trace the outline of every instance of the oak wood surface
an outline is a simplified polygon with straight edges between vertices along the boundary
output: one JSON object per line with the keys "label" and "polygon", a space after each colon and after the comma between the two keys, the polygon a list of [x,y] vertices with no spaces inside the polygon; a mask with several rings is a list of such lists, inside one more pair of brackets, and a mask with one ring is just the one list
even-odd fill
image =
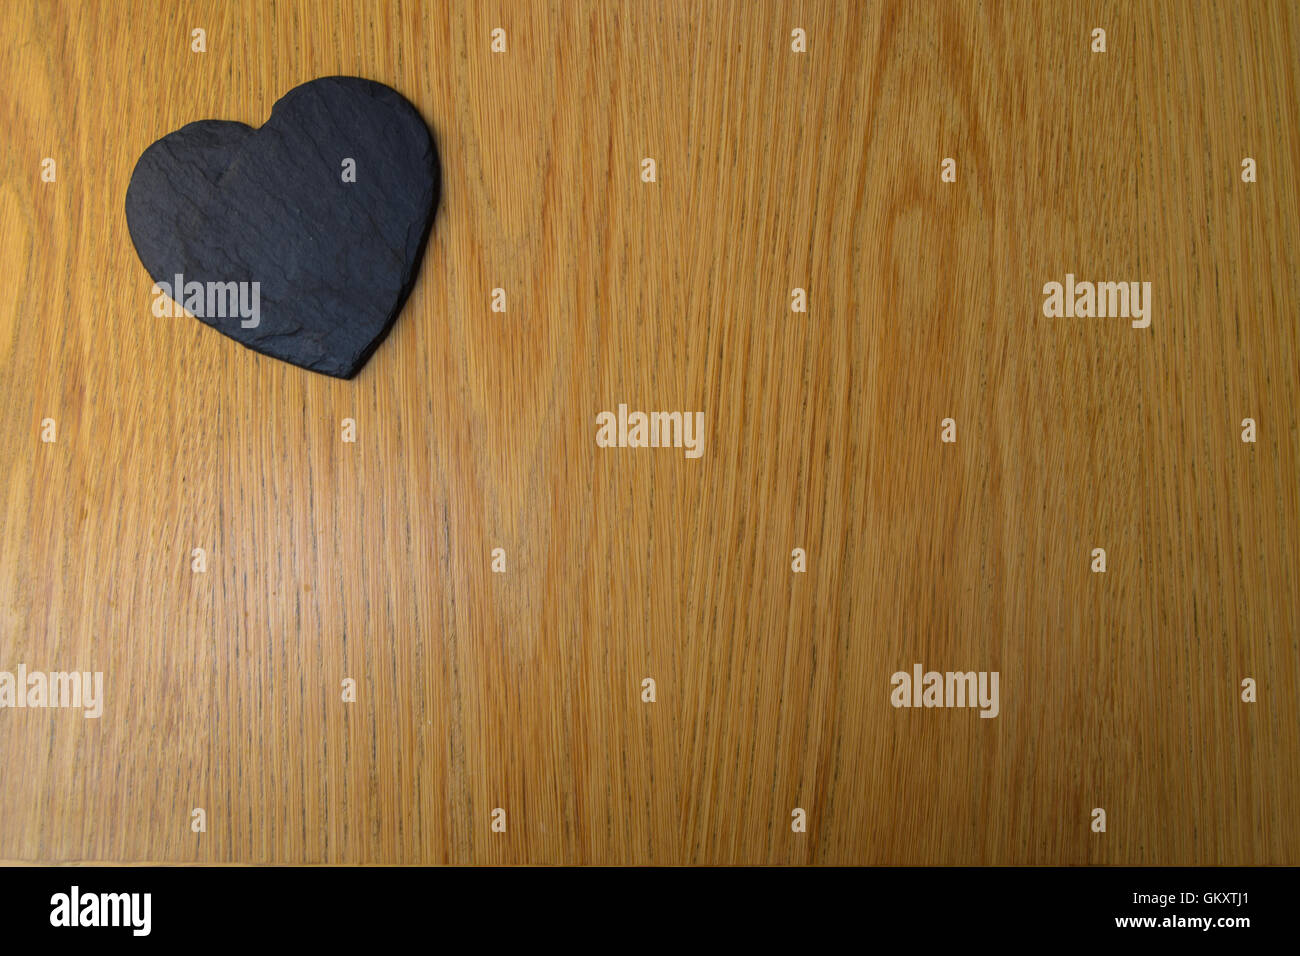
{"label": "oak wood surface", "polygon": [[[992,3],[10,2],[0,13],[0,668],[103,671],[106,712],[0,709],[0,861],[717,863],[1300,863],[1300,503],[1297,322],[1300,286],[1300,5],[1288,2]],[[445,190],[416,287],[393,332],[354,381],[330,380],[249,352],[190,318],[158,319],[122,213],[131,168],[150,142],[196,118],[263,123],[274,101],[300,82],[338,73],[387,82],[419,107],[439,141]],[[890,674],[919,662],[928,669],[1000,671],[1001,714],[891,707]],[[595,447],[595,415],[618,407],[705,411],[705,454]],[[1066,276],[1153,283],[1151,328],[1112,318],[1044,318],[1042,284]],[[793,287],[807,289],[808,314],[790,312]],[[942,158],[958,160],[957,183],[940,182]],[[1107,29],[1107,53],[1090,52],[1092,28]],[[1090,572],[1092,548],[1107,549],[1107,573]],[[208,573],[190,572],[194,547],[207,549]],[[1258,422],[1258,443],[1239,440],[1244,417]],[[658,182],[641,182],[642,158],[657,160]],[[793,548],[807,549],[807,573],[791,573]],[[1243,678],[1258,681],[1258,702],[1240,701]],[[207,53],[190,51],[192,28],[206,29]],[[1090,831],[1092,808],[1106,808],[1107,832]],[[1258,182],[1240,181],[1245,156],[1258,161]],[[791,52],[793,28],[807,30],[808,52]],[[808,832],[791,832],[793,808],[807,810]],[[506,314],[488,308],[495,287],[507,290]]]}

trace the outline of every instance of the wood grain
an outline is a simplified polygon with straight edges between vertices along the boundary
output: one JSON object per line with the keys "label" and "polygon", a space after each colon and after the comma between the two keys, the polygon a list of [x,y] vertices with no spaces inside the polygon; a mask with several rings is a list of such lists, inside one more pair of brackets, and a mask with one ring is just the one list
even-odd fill
{"label": "wood grain", "polygon": [[[105,672],[105,713],[0,709],[0,859],[15,861],[630,863],[1300,863],[1300,504],[1297,321],[1300,232],[1300,6],[1290,2],[996,3],[52,3],[15,0],[0,16],[0,666]],[[244,350],[194,320],[153,318],[149,282],[128,237],[122,201],[135,160],[151,141],[196,118],[263,122],[273,102],[298,83],[337,73],[389,83],[421,109],[441,147],[445,189],[420,277],[395,330],[355,381],[330,380]],[[1001,672],[1001,714],[892,708],[889,675],[912,666]],[[705,411],[706,452],[597,449],[593,418],[618,406]],[[1043,318],[1041,288],[1065,276],[1153,282],[1153,321]],[[790,312],[791,288],[808,290],[808,314]],[[942,157],[958,159],[958,182],[940,183]],[[208,549],[208,573],[190,573],[192,548]],[[1091,548],[1107,549],[1108,573],[1090,573]],[[207,29],[208,53],[190,52],[191,28]],[[807,548],[808,573],[791,573],[792,548]],[[1258,444],[1239,441],[1244,417],[1258,421]],[[1107,833],[1090,832],[1091,808],[1107,809]],[[488,310],[494,287],[507,289],[508,313]],[[790,52],[792,28],[808,31],[808,53]],[[957,421],[957,444],[939,442],[942,418]],[[207,810],[207,833],[190,832],[191,808]],[[1258,680],[1258,702],[1240,701],[1242,678]],[[657,680],[658,702],[640,702],[642,678]],[[792,808],[808,811],[808,832],[791,833]],[[1089,51],[1095,26],[1107,29],[1108,52]],[[658,182],[640,182],[645,156],[658,160]],[[1244,156],[1257,159],[1258,183],[1239,178]],[[358,442],[340,441],[342,418],[357,420]],[[507,54],[488,47],[495,26],[507,30]],[[340,701],[345,676],[358,681],[357,703]],[[44,418],[57,420],[57,443],[39,441]],[[41,182],[42,158],[56,158],[57,182]]]}

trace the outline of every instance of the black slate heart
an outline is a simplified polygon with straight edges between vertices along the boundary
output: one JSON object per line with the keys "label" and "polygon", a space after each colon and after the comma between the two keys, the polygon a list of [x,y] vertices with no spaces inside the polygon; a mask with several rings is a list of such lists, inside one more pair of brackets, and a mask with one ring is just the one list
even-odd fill
{"label": "black slate heart", "polygon": [[[253,350],[314,371],[348,379],[360,369],[392,324],[412,286],[438,198],[441,167],[429,130],[413,106],[389,86],[354,77],[327,77],[301,84],[276,102],[266,123],[257,129],[235,122],[208,120],[191,123],[151,144],[137,162],[125,198],[127,224],[139,257],[155,283],[155,315],[164,292],[205,323]],[[343,181],[348,159],[355,162],[355,182]],[[170,289],[182,275],[182,290]]]}

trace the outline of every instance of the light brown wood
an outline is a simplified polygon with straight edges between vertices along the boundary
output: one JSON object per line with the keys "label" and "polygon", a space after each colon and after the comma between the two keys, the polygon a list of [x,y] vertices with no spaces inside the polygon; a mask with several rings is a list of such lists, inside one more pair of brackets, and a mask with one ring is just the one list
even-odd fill
{"label": "light brown wood", "polygon": [[[1297,328],[1300,9],[1294,2],[1004,3],[15,3],[0,11],[0,668],[104,671],[106,705],[97,721],[66,710],[0,709],[0,860],[25,861],[748,863],[1300,863],[1300,503]],[[260,122],[296,83],[334,73],[388,82],[416,104],[438,136],[446,187],[417,285],[393,332],[354,382],[315,376],[245,350],[191,319],[158,319],[122,213],[127,179],[148,143],[196,118]],[[594,416],[618,405],[706,412],[706,451],[597,449]],[[998,670],[1002,713],[891,707],[891,674],[919,662],[936,670]],[[1042,286],[1065,277],[1152,282],[1152,320],[1044,318]],[[808,290],[808,314],[790,312],[793,287]],[[206,28],[208,53],[190,52],[191,28]],[[488,310],[492,288],[507,290],[507,314]],[[657,159],[658,182],[640,181],[641,158]],[[958,160],[957,183],[940,182],[942,158]],[[194,547],[208,550],[207,574],[189,570]],[[1092,28],[1107,29],[1107,53],[1090,52]],[[1090,572],[1092,548],[1107,549],[1107,573]],[[340,441],[342,418],[357,420],[357,444]],[[207,810],[207,833],[190,832],[193,807]],[[1090,831],[1092,808],[1106,808],[1107,833]],[[507,30],[507,53],[489,51],[495,26]],[[793,808],[807,810],[808,832],[790,832]],[[791,52],[792,28],[807,30],[808,52]],[[644,677],[657,680],[658,702],[640,702]],[[1258,182],[1240,181],[1245,156],[1258,161]],[[1258,422],[1258,443],[1239,440],[1245,417]],[[807,573],[791,573],[794,547],[807,549]],[[957,422],[957,444],[939,441],[945,417]],[[341,702],[343,678],[357,680],[358,702]],[[1258,702],[1241,701],[1243,678],[1258,681]],[[42,158],[56,159],[57,182],[41,182]]]}

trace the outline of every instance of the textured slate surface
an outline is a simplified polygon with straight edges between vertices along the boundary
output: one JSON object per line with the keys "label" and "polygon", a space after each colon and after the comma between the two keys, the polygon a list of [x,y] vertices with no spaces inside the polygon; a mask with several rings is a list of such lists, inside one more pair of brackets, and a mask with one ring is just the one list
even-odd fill
{"label": "textured slate surface", "polygon": [[[388,86],[355,77],[326,77],[293,88],[273,106],[270,118],[260,129],[229,121],[205,120],[186,125],[149,146],[137,161],[125,199],[126,218],[137,254],[155,282],[172,284],[179,273],[186,283],[259,283],[259,325],[243,329],[240,312],[221,301],[190,309],[200,320],[252,349],[314,371],[345,378],[355,375],[389,329],[411,288],[438,198],[440,174],[436,149],[425,123],[411,104]],[[356,182],[343,181],[344,159],[355,159]]]}

